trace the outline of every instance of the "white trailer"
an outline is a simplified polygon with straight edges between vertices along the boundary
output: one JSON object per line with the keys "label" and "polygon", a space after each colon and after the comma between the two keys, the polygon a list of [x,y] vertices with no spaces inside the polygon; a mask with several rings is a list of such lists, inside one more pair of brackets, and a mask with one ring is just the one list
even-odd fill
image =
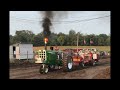
{"label": "white trailer", "polygon": [[23,59],[33,59],[33,45],[31,44],[17,44],[10,46],[10,48],[9,55],[10,53],[9,57],[10,55],[10,59],[20,59],[18,60]]}

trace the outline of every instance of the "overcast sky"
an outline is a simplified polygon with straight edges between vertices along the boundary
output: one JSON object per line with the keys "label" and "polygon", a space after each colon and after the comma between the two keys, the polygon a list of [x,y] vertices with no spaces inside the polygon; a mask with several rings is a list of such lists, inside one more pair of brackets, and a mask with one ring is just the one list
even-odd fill
{"label": "overcast sky", "polygon": [[[68,11],[64,12],[56,11],[54,17],[52,21],[53,24],[51,28],[51,32],[59,33],[60,32],[67,34],[68,34],[70,29],[77,31],[75,32],[80,32],[84,34],[105,34],[109,35],[110,33],[110,11]],[[21,30],[29,30],[36,34],[41,33],[39,32],[43,31],[42,24],[43,14],[38,11],[10,11],[10,29],[10,33],[11,35],[15,35],[16,30],[20,31]]]}

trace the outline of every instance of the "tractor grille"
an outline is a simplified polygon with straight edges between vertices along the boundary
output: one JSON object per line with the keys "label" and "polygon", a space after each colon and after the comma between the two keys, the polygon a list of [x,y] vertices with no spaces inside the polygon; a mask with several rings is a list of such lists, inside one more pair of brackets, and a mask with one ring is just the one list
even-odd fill
{"label": "tractor grille", "polygon": [[44,60],[46,59],[46,50],[39,50],[38,55],[40,56],[38,57]]}

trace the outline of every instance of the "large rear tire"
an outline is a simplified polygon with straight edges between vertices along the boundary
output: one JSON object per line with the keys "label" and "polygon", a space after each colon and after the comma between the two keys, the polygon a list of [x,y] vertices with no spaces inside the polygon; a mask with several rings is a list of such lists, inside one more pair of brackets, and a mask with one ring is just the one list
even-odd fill
{"label": "large rear tire", "polygon": [[48,72],[48,65],[42,64],[40,66],[39,72],[42,74],[47,74]]}
{"label": "large rear tire", "polygon": [[73,67],[73,60],[71,56],[67,56],[67,57],[63,59],[63,71],[72,71]]}

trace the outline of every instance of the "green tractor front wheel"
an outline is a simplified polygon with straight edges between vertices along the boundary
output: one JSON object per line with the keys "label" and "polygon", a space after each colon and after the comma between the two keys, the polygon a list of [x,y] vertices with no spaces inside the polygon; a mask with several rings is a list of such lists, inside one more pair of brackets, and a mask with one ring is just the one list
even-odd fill
{"label": "green tractor front wheel", "polygon": [[41,64],[40,67],[39,71],[41,74],[45,74],[48,73],[48,65],[44,64]]}

